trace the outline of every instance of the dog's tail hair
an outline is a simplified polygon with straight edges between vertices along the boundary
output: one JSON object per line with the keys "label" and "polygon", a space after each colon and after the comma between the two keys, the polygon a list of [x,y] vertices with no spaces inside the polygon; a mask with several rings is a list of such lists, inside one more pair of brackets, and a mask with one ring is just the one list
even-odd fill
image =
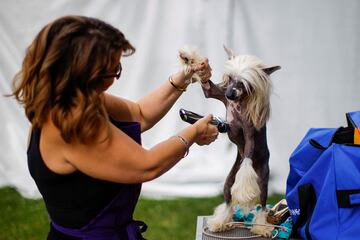
{"label": "dog's tail hair", "polygon": [[242,163],[235,177],[235,181],[231,189],[232,200],[232,204],[239,204],[241,209],[244,213],[248,213],[252,207],[254,207],[259,196],[261,191],[258,184],[258,177],[252,165],[252,160],[249,158],[245,158]]}

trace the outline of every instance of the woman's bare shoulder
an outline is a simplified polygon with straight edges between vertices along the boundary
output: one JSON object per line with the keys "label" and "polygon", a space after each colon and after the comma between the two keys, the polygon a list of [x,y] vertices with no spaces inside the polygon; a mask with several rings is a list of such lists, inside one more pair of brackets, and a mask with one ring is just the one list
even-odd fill
{"label": "woman's bare shoulder", "polygon": [[40,136],[39,147],[42,158],[46,166],[52,171],[59,174],[68,174],[73,173],[77,169],[65,158],[64,153],[65,152],[67,143],[63,139],[59,130],[51,121],[46,121],[41,128],[41,132]]}
{"label": "woman's bare shoulder", "polygon": [[151,168],[147,160],[147,151],[140,145],[110,122],[108,122],[102,126],[99,126],[101,134],[99,135],[98,139],[88,144],[77,142],[65,145],[64,152],[65,159],[78,170],[88,175],[98,179],[122,183],[137,183],[146,181],[150,178],[147,174],[148,169]]}

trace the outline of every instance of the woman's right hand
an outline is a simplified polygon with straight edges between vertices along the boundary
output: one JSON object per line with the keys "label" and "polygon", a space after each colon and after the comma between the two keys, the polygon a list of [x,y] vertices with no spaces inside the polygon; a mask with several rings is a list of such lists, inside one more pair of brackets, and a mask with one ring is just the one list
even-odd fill
{"label": "woman's right hand", "polygon": [[211,114],[198,120],[194,125],[196,128],[196,137],[195,142],[199,145],[208,145],[217,139],[218,133],[219,135],[218,129],[214,125],[210,124],[210,122],[213,118]]}

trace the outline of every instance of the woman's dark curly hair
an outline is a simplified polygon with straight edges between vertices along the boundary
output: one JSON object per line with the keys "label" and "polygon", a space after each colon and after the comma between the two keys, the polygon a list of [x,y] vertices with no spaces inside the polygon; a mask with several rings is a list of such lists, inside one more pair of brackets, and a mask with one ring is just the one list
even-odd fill
{"label": "woman's dark curly hair", "polygon": [[83,143],[90,143],[97,139],[99,132],[99,126],[109,119],[102,99],[98,91],[104,80],[100,76],[113,71],[115,57],[115,53],[121,52],[124,57],[134,54],[135,49],[118,29],[100,20],[82,16],[64,16],[50,23],[41,30],[28,48],[21,69],[14,78],[12,95],[24,106],[26,115],[33,127],[40,128],[50,115],[55,126],[60,130],[63,139],[67,142],[79,141]]}

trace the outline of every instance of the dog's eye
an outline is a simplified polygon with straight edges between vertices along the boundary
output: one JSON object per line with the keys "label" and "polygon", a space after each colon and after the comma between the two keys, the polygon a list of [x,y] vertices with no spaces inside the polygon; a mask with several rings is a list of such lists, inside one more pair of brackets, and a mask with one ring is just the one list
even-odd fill
{"label": "dog's eye", "polygon": [[230,80],[230,76],[229,75],[225,75],[224,73],[223,78],[223,82],[224,84],[228,84]]}
{"label": "dog's eye", "polygon": [[239,82],[238,82],[236,86],[237,86],[237,88],[242,90],[246,90],[245,84],[241,81]]}

